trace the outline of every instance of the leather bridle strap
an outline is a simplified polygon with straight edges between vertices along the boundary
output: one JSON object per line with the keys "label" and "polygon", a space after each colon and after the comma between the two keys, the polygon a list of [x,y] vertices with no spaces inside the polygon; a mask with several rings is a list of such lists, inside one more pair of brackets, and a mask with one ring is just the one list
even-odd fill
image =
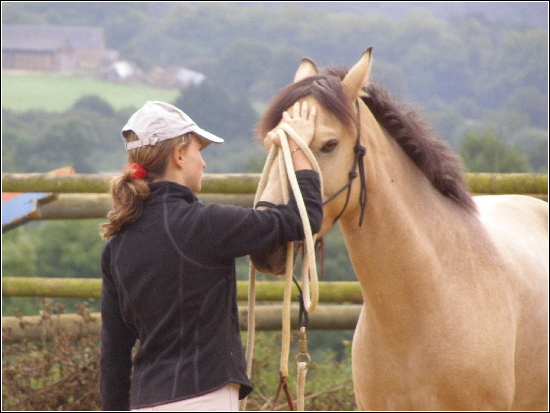
{"label": "leather bridle strap", "polygon": [[[361,211],[359,222],[360,227],[362,224],[367,198],[367,192],[366,183],[363,160],[366,153],[366,148],[361,145],[360,133],[361,129],[361,123],[358,99],[355,102],[357,110],[358,128],[354,150],[355,156],[353,165],[349,173],[349,182],[340,189],[325,201],[323,202],[323,206],[333,200],[345,190],[347,189],[346,201],[342,209],[336,218],[334,219],[333,224],[340,218],[348,204],[353,180],[359,176],[361,186],[359,200]],[[359,170],[359,175],[356,171],[357,167]]]}

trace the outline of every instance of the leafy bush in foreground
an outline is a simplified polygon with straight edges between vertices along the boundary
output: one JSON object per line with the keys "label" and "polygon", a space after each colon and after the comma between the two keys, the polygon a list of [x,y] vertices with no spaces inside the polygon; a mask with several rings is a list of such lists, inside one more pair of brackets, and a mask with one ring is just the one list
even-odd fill
{"label": "leafy bush in foreground", "polygon": [[[99,335],[90,332],[80,337],[62,330],[57,324],[57,319],[62,310],[60,305],[56,305],[56,314],[52,314],[52,304],[44,300],[39,325],[54,331],[53,339],[49,342],[45,336],[37,342],[27,340],[6,346],[3,350],[2,399],[2,410],[44,411],[59,410],[75,411],[80,410],[100,410],[100,405],[98,389],[99,365]],[[90,322],[90,315],[85,305],[77,304],[76,311],[82,317],[85,324]],[[25,328],[25,322],[20,315],[21,328]]]}
{"label": "leafy bush in foreground", "polygon": [[[2,362],[3,366],[2,385],[2,411],[50,411],[54,410],[73,411],[92,411],[101,409],[98,390],[99,370],[99,335],[91,328],[86,328],[92,321],[88,308],[82,304],[77,304],[76,311],[82,318],[85,334],[79,336],[61,329],[57,322],[62,306],[58,304],[54,307],[50,302],[44,300],[39,323],[45,333],[40,341],[24,340],[20,343],[4,345]],[[312,360],[307,373],[305,388],[305,410],[343,411],[356,410],[351,377],[350,346],[348,341],[343,340],[344,351],[337,361],[336,352],[330,348],[311,351]],[[252,378],[254,390],[248,398],[247,410],[289,410],[284,393],[280,395],[277,405],[273,409],[273,401],[279,383],[280,353],[280,333],[256,332]],[[290,349],[288,386],[296,407],[296,372],[297,336],[293,335]],[[46,340],[45,330],[54,330],[53,340]],[[20,324],[23,329],[29,323],[19,314]],[[10,334],[4,331],[4,338]]]}

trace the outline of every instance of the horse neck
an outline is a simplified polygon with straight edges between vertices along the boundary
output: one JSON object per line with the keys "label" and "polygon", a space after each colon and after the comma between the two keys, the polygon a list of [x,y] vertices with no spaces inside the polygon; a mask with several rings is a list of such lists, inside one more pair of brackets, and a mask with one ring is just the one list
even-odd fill
{"label": "horse neck", "polygon": [[[405,154],[394,140],[381,130],[373,119],[365,123],[361,139],[368,150],[364,162],[367,184],[367,204],[362,227],[358,226],[359,206],[354,203],[349,213],[341,217],[339,223],[349,256],[363,291],[364,300],[388,316],[396,299],[401,303],[400,316],[408,304],[412,309],[421,301],[425,302],[435,288],[441,275],[441,259],[453,261],[453,248],[450,242],[460,242],[458,238],[471,237],[471,216],[438,192],[424,175]],[[442,246],[446,246],[446,250],[442,251]]]}

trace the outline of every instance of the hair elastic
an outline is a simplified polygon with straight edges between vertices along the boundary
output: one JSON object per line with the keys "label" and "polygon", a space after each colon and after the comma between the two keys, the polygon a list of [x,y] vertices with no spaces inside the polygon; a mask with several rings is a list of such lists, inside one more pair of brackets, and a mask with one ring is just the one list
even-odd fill
{"label": "hair elastic", "polygon": [[141,166],[137,164],[133,163],[131,163],[126,166],[126,170],[131,172],[131,178],[134,179],[140,180],[144,178],[145,177],[147,173],[145,169]]}

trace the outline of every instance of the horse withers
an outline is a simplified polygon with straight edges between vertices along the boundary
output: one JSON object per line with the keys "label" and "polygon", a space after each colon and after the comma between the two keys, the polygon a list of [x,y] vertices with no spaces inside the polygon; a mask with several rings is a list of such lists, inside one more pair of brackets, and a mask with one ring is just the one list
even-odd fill
{"label": "horse withers", "polygon": [[[299,100],[317,107],[316,132],[310,147],[321,169],[325,203],[321,237],[336,221],[340,227],[353,268],[362,290],[364,304],[354,334],[352,349],[352,371],[357,407],[367,410],[548,410],[548,203],[531,197],[510,195],[470,197],[465,187],[460,159],[445,142],[435,137],[416,115],[391,98],[382,86],[368,82],[372,54],[370,48],[349,71],[331,67],[318,71],[313,61],[302,59],[293,83],[282,89],[272,100],[259,122],[258,131],[261,138],[280,123],[282,113]],[[263,272],[280,272],[286,254],[279,252],[251,255],[252,263]],[[277,162],[273,162],[271,177],[259,199],[276,203],[282,201]]]}

